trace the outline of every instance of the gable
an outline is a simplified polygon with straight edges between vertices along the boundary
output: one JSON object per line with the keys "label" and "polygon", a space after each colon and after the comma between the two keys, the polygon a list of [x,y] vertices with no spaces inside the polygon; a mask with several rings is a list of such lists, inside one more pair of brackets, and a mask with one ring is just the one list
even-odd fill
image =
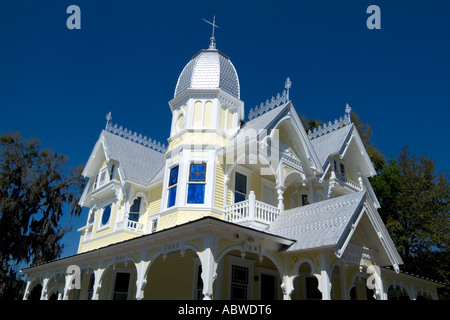
{"label": "gable", "polygon": [[118,162],[123,180],[143,185],[148,185],[152,180],[162,169],[165,163],[165,158],[163,154],[134,142],[124,138],[105,131],[103,131],[93,150],[83,172],[84,177],[92,177],[96,175],[101,165],[104,161],[108,162],[112,159]]}
{"label": "gable", "polygon": [[344,158],[351,159],[351,163],[360,170],[363,176],[374,176],[376,172],[359,134],[354,124],[350,124],[321,136],[311,139],[312,146],[317,154],[325,175],[330,165],[330,160],[333,155],[342,159]]}
{"label": "gable", "polygon": [[310,140],[307,135],[291,101],[288,102],[265,113],[247,122],[242,126],[237,134],[227,145],[226,149],[231,148],[240,142],[261,136],[261,131],[264,134],[270,134],[273,138],[276,129],[278,131],[280,142],[288,146],[301,161],[304,167],[312,174],[322,173],[322,167],[315,153]]}

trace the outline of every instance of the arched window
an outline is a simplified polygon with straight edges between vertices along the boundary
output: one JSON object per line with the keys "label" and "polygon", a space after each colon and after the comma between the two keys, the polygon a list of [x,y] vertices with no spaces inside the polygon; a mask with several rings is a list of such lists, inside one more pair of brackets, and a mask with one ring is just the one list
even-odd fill
{"label": "arched window", "polygon": [[139,220],[141,209],[141,197],[136,197],[138,198],[134,199],[133,204],[130,208],[129,216],[128,220],[133,221],[138,222]]}

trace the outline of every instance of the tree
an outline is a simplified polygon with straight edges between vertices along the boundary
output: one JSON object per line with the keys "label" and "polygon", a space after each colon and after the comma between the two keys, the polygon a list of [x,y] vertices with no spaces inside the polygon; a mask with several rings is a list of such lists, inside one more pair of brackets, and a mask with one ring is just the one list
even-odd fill
{"label": "tree", "polygon": [[376,171],[382,170],[386,163],[386,159],[384,155],[374,146],[373,142],[371,142],[371,138],[373,134],[371,126],[369,124],[361,122],[359,117],[356,113],[352,111],[351,114],[351,122],[354,123],[369,156],[373,164]]}
{"label": "tree", "polygon": [[370,180],[381,206],[379,212],[404,262],[403,270],[413,274],[424,276],[449,283],[450,279],[450,273],[448,269],[450,258],[448,247],[450,234],[449,198],[450,189],[448,178],[441,171],[438,175],[435,171],[435,163],[426,156],[419,156],[411,153],[407,146],[402,149],[398,158],[391,159],[382,171]]}
{"label": "tree", "polygon": [[78,202],[84,184],[84,180],[81,175],[81,167],[74,169],[66,167],[67,158],[54,152],[50,149],[40,150],[39,140],[33,139],[24,139],[18,132],[0,135],[0,259],[1,263],[0,278],[0,299],[7,299],[14,298],[20,288],[20,282],[17,278],[18,271],[16,266],[41,263],[58,258],[62,252],[63,247],[60,241],[63,236],[71,228],[61,226],[60,221],[66,211],[74,215],[79,215],[81,211]]}

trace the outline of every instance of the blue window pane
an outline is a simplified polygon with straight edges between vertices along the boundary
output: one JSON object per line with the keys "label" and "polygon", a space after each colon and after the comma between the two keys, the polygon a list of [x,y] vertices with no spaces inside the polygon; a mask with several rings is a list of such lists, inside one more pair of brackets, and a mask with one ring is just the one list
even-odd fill
{"label": "blue window pane", "polygon": [[188,193],[187,202],[193,204],[203,204],[204,202],[205,184],[189,184],[188,189]]}
{"label": "blue window pane", "polygon": [[177,183],[178,175],[178,171],[179,167],[177,165],[176,167],[172,168],[170,172],[169,182],[169,186],[171,186]]}
{"label": "blue window pane", "polygon": [[247,200],[246,199],[246,198],[245,194],[239,193],[240,192],[235,192],[235,203],[243,201]]}
{"label": "blue window pane", "polygon": [[245,194],[247,193],[247,177],[241,174],[237,173],[236,172],[235,185],[235,190]]}
{"label": "blue window pane", "polygon": [[139,222],[139,213],[130,213],[128,217],[128,220],[131,221]]}
{"label": "blue window pane", "polygon": [[171,207],[175,205],[176,195],[176,186],[170,189],[169,188],[168,203],[167,207]]}
{"label": "blue window pane", "polygon": [[190,169],[189,181],[200,181],[204,182],[205,181],[206,165],[207,164],[191,164]]}
{"label": "blue window pane", "polygon": [[136,213],[137,211],[137,214],[140,210],[141,197],[139,197],[134,200],[133,204],[130,209],[130,212]]}
{"label": "blue window pane", "polygon": [[102,225],[103,225],[107,224],[110,218],[111,212],[111,205],[108,205],[108,206],[104,208],[102,216]]}

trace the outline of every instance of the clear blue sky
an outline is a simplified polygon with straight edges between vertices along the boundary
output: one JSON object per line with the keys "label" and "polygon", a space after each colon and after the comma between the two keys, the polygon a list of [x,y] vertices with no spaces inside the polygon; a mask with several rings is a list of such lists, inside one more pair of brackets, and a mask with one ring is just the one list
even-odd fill
{"label": "clear blue sky", "polygon": [[[212,20],[214,13],[220,29],[216,29],[217,48],[230,57],[238,72],[241,88],[241,98],[245,103],[247,115],[250,109],[283,90],[286,77],[292,80],[290,96],[298,113],[328,121],[343,115],[346,103],[373,129],[373,143],[388,157],[395,155],[407,143],[416,154],[427,154],[437,162],[437,168],[448,172],[448,129],[450,98],[450,0],[415,1],[348,0],[342,1],[256,1],[252,0],[204,1],[121,1],[47,0],[33,1],[0,1],[0,132],[20,131],[24,137],[37,136],[43,145],[70,157],[70,164],[74,166],[85,163],[106,121],[105,116],[111,110],[113,122],[166,143],[171,119],[168,101],[172,99],[177,79],[186,63],[200,50],[208,48],[211,27],[200,19]],[[68,30],[66,8],[73,3],[81,8],[81,30]],[[366,27],[367,7],[374,4],[381,8],[381,30],[371,30]],[[65,238],[66,255],[75,254],[80,235],[75,231]],[[85,210],[81,218],[70,220],[75,230],[86,223]]]}

